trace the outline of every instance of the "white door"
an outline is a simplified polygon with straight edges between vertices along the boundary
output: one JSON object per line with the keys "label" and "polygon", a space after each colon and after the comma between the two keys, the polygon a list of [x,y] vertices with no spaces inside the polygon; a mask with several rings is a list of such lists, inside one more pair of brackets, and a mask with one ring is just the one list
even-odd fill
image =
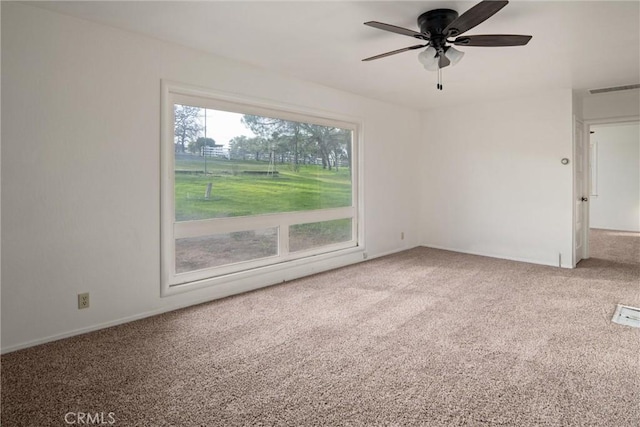
{"label": "white door", "polygon": [[576,266],[579,261],[588,257],[586,253],[588,233],[588,185],[587,181],[588,175],[587,164],[588,160],[587,145],[584,136],[584,126],[582,122],[574,119],[574,202],[575,206],[574,211],[574,250],[573,265]]}

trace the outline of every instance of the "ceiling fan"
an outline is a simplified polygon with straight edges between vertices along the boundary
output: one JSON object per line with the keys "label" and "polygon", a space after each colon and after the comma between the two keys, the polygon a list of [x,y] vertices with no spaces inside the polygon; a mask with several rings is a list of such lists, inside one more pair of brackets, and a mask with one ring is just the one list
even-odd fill
{"label": "ceiling fan", "polygon": [[441,76],[441,69],[459,62],[464,54],[452,46],[469,46],[490,47],[519,46],[526,45],[533,37],[529,35],[478,35],[460,36],[464,33],[488,19],[508,4],[506,0],[501,1],[483,0],[459,16],[456,11],[449,9],[437,9],[428,11],[420,15],[417,20],[420,32],[376,21],[367,21],[363,24],[379,29],[415,38],[427,43],[407,47],[366,58],[362,61],[370,61],[412,50],[427,48],[418,55],[419,60],[427,70],[438,71],[438,81],[437,88],[442,91]]}

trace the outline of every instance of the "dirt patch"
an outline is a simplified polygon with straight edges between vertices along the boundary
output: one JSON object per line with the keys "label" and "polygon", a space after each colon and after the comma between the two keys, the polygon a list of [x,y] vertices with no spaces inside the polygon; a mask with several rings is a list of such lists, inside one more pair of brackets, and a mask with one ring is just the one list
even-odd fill
{"label": "dirt patch", "polygon": [[[181,273],[274,256],[278,254],[278,244],[277,229],[270,229],[254,231],[247,231],[204,237],[176,239],[176,272]],[[338,236],[331,234],[319,233],[313,234],[301,232],[292,232],[290,236],[290,250],[293,252],[327,245],[349,240],[351,235]]]}

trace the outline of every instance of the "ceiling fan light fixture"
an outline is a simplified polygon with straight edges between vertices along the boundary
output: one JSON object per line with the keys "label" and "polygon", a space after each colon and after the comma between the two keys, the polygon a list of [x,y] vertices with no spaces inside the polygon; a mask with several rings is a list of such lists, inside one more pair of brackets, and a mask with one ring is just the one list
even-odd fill
{"label": "ceiling fan light fixture", "polygon": [[438,63],[437,52],[435,48],[430,46],[418,55],[419,62],[423,65],[425,69],[432,71],[438,70]]}
{"label": "ceiling fan light fixture", "polygon": [[438,57],[436,57],[434,61],[431,63],[427,65],[424,65],[425,70],[430,71],[436,71],[440,68],[439,67]]}
{"label": "ceiling fan light fixture", "polygon": [[[376,21],[368,21],[363,24],[378,29],[414,38],[420,40],[422,44],[410,46],[363,59],[364,62],[382,58],[416,49],[427,48],[418,55],[419,61],[427,71],[437,71],[438,77],[437,89],[442,90],[442,69],[448,66],[457,64],[464,57],[464,52],[459,51],[450,45],[489,47],[518,46],[526,45],[531,39],[532,35],[497,34],[460,36],[483,22],[494,15],[510,2],[507,0],[483,0],[460,15],[457,11],[450,9],[434,9],[421,14],[418,18],[419,32],[409,29]],[[455,37],[454,41],[449,39]]]}
{"label": "ceiling fan light fixture", "polygon": [[451,66],[455,65],[461,60],[465,53],[456,49],[452,46],[450,46],[446,48],[445,56],[451,61]]}

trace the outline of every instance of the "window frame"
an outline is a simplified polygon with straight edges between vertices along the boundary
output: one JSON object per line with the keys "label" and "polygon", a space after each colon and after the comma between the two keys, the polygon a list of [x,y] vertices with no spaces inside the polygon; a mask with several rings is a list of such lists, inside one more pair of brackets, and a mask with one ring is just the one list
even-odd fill
{"label": "window frame", "polygon": [[[363,215],[361,211],[363,193],[361,171],[362,121],[355,118],[297,106],[220,92],[193,86],[162,80],[161,85],[161,142],[160,229],[161,296],[169,295],[289,268],[307,263],[322,262],[331,258],[360,252],[364,254],[364,238]],[[276,118],[352,130],[351,167],[351,205],[347,207],[198,220],[175,222],[174,123],[174,104],[195,105],[204,108]],[[175,256],[175,239],[202,236],[272,227],[278,227],[278,255],[182,273],[176,273]],[[289,253],[288,233],[291,225],[340,219],[352,218],[352,239],[347,242],[337,243]],[[322,269],[313,269],[310,273],[316,272]]]}

